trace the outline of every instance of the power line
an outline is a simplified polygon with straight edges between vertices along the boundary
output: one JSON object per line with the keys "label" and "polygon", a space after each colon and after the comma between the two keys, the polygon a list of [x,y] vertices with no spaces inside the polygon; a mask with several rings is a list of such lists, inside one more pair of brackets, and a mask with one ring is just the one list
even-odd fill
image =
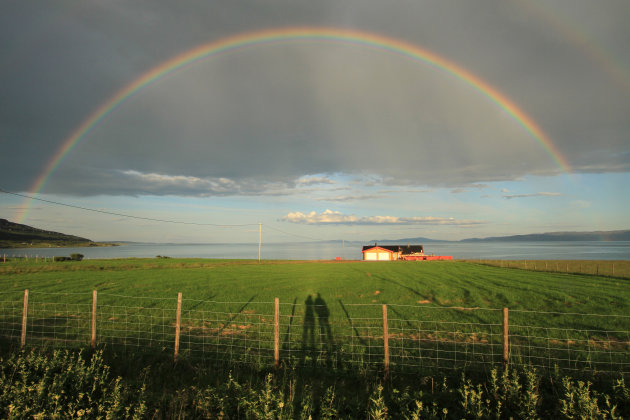
{"label": "power line", "polygon": [[[110,215],[129,218],[133,219],[151,221],[165,223],[201,226],[230,227],[235,227],[258,226],[260,223],[234,224],[225,224],[203,223],[181,221],[137,216],[121,213],[102,210],[69,204],[45,199],[9,191],[0,188],[0,192],[29,199],[81,210]],[[324,239],[303,235],[295,234],[270,226],[272,225],[265,224],[264,226],[267,228],[285,235],[311,240],[320,241]]]}
{"label": "power line", "polygon": [[320,238],[316,238],[302,235],[294,234],[288,232],[272,227],[269,225],[263,225],[267,228],[281,233],[287,235],[301,238],[306,239],[319,241],[324,240]]}
{"label": "power line", "polygon": [[0,188],[0,192],[4,193],[29,199],[72,208],[99,213],[141,220],[153,221],[157,222],[177,224],[201,226],[232,227],[257,226],[257,223],[241,224],[226,224],[204,223],[189,222],[173,220],[152,218],[149,217],[135,216],[127,214],[95,209],[86,207],[78,206],[40,198],[13,192],[8,191]]}

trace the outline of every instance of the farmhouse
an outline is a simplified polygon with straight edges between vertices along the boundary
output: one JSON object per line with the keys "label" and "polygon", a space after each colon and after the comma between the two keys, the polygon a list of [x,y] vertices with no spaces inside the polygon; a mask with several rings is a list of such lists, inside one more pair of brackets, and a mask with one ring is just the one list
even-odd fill
{"label": "farmhouse", "polygon": [[362,252],[364,261],[393,261],[400,260],[413,261],[436,260],[451,260],[453,256],[442,256],[428,255],[424,253],[424,249],[422,245],[375,245],[363,246]]}
{"label": "farmhouse", "polygon": [[364,246],[362,250],[363,256],[363,260],[376,261],[390,261],[404,259],[403,256],[410,256],[415,255],[417,256],[424,255],[424,250],[422,245],[380,245],[382,246],[376,244],[368,246]]}

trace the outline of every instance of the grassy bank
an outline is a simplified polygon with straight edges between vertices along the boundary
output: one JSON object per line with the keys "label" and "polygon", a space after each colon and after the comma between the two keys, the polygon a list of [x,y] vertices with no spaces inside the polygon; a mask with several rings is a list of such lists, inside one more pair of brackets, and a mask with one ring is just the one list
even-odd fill
{"label": "grassy bank", "polygon": [[362,262],[266,261],[260,263],[250,260],[164,259],[118,259],[59,263],[26,261],[8,262],[0,265],[0,284],[4,293],[13,291],[17,294],[28,288],[35,292],[58,293],[89,293],[95,289],[102,293],[160,298],[173,297],[179,292],[199,300],[238,302],[252,300],[270,302],[277,296],[284,303],[296,301],[302,304],[307,296],[319,293],[326,299],[351,304],[380,304],[384,303],[430,307],[508,308],[516,310],[610,314],[630,314],[630,293],[628,289],[628,280],[606,276],[586,275],[520,270],[463,262],[406,262],[378,263]]}
{"label": "grassy bank", "polygon": [[624,260],[521,260],[489,260],[480,259],[476,260],[466,260],[466,262],[487,265],[504,268],[511,268],[525,270],[545,272],[552,272],[570,274],[582,274],[600,276],[604,276],[630,279],[630,261]]}
{"label": "grassy bank", "polygon": [[30,289],[27,342],[36,346],[82,347],[90,342],[93,290],[98,291],[97,343],[134,352],[163,351],[173,354],[178,293],[182,292],[180,352],[184,358],[269,365],[274,363],[274,298],[278,298],[279,360],[292,366],[330,366],[337,370],[362,368],[382,370],[384,361],[384,308],[387,313],[389,353],[392,370],[408,371],[476,366],[484,368],[502,360],[504,336],[502,308],[509,308],[510,359],[515,363],[550,369],[557,365],[569,371],[585,369],[627,373],[630,369],[628,340],[630,304],[629,280],[602,276],[529,271],[460,262],[399,262],[391,263],[349,262],[279,261],[166,259],[162,258],[49,263],[18,261],[0,264],[2,311],[0,333],[14,342],[19,342],[24,289]]}
{"label": "grassy bank", "polygon": [[[630,367],[629,319],[630,297],[627,279],[605,276],[542,272],[465,262],[393,263],[223,260],[160,258],[55,262],[15,261],[0,264],[0,332],[3,356],[2,390],[6,417],[22,403],[45,410],[85,410],[141,418],[343,418],[503,418],[628,416],[628,390],[623,379]],[[502,310],[510,307],[510,371],[502,371]],[[82,368],[102,378],[98,398],[85,400],[87,382],[69,380],[82,377]],[[280,366],[273,368],[274,300],[279,297]],[[183,293],[179,361],[173,362],[177,293]],[[98,291],[97,352],[89,348],[93,289]],[[24,289],[30,289],[26,343],[27,353],[19,350]],[[390,375],[384,380],[383,304],[388,308]],[[55,407],[48,406],[50,397],[33,400],[27,389],[51,387],[52,395],[65,395]],[[69,349],[70,353],[53,353],[54,348]],[[77,349],[84,349],[80,361],[76,356]],[[28,366],[40,366],[34,373]]]}

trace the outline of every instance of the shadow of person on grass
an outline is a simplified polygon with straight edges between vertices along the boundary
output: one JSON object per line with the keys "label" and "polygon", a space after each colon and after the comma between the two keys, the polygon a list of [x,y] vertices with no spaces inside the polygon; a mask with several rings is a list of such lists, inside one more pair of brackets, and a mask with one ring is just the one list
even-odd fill
{"label": "shadow of person on grass", "polygon": [[309,295],[305,302],[305,311],[303,323],[302,343],[303,357],[305,357],[307,353],[311,353],[314,352],[315,344],[314,334],[315,326],[315,320],[314,303],[311,295]]}
{"label": "shadow of person on grass", "polygon": [[291,306],[291,312],[285,334],[282,343],[283,343],[282,348],[283,351],[290,351],[291,347],[291,334],[295,317],[295,313],[297,305],[297,297],[295,297]]}
{"label": "shadow of person on grass", "polygon": [[328,307],[326,303],[318,292],[316,300],[314,301],[315,311],[317,315],[320,333],[320,339],[330,350],[333,346],[333,338],[331,329],[329,321],[330,312]]}

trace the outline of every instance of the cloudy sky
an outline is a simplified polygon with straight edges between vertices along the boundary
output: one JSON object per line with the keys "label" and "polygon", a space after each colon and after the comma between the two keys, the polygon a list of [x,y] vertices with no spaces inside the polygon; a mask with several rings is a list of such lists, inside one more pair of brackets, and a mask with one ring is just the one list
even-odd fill
{"label": "cloudy sky", "polygon": [[[340,239],[365,241],[423,236],[442,240],[543,232],[628,229],[630,161],[630,3],[626,0],[413,1],[331,0],[306,1],[272,0],[197,1],[147,0],[5,1],[0,6],[0,187],[0,218],[99,240],[190,242],[257,242],[260,222],[266,239],[273,242]],[[117,99],[153,70],[192,50],[236,37],[253,40],[256,33],[307,27],[331,37],[282,37],[213,54],[170,71]],[[422,54],[406,54],[393,44]],[[87,123],[91,129],[76,137]],[[339,35],[353,30],[354,38]],[[386,40],[379,46],[369,39]]]}

